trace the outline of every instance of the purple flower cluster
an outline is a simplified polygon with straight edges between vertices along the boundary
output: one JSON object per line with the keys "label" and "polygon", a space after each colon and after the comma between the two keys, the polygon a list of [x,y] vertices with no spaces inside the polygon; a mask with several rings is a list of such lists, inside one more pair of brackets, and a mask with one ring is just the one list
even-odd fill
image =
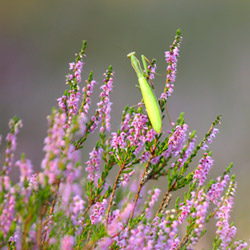
{"label": "purple flower cluster", "polygon": [[94,206],[90,215],[91,224],[94,225],[92,224],[97,224],[97,223],[102,221],[103,220],[103,216],[105,211],[106,203],[107,205],[107,200],[105,199],[104,198],[102,202],[96,202]]}
{"label": "purple flower cluster", "polygon": [[102,119],[102,125],[100,129],[100,131],[102,134],[105,130],[110,131],[111,127],[110,126],[110,119],[111,107],[112,103],[110,101],[110,92],[112,91],[113,85],[113,73],[109,70],[107,70],[105,74],[104,84],[100,87],[102,91],[100,94],[101,101],[97,104],[97,111],[95,116],[92,116],[91,121],[93,121],[93,123],[90,129],[91,132],[95,132],[94,131]]}
{"label": "purple flower cluster", "polygon": [[165,52],[165,59],[168,65],[167,68],[167,72],[166,85],[164,91],[161,96],[161,100],[162,99],[168,100],[166,99],[173,93],[174,89],[174,83],[176,78],[177,66],[177,61],[178,61],[177,57],[179,57],[179,53],[180,45],[182,41],[182,37],[181,37],[177,34],[173,43],[170,47],[170,50]]}
{"label": "purple flower cluster", "polygon": [[28,202],[29,197],[32,190],[33,189],[31,185],[30,184],[27,188],[25,182],[30,183],[31,183],[32,178],[33,174],[33,168],[30,160],[26,159],[21,159],[16,162],[16,166],[19,167],[20,171],[20,183],[21,193],[24,198],[24,202]]}
{"label": "purple flower cluster", "polygon": [[78,195],[77,195],[73,197],[72,212],[72,218],[71,216],[74,225],[76,225],[78,221],[77,222],[77,217],[81,215],[82,214],[85,207],[85,201]]}
{"label": "purple flower cluster", "polygon": [[19,166],[20,172],[20,183],[24,183],[24,181],[28,181],[29,182],[32,176],[33,172],[33,168],[30,160],[26,159],[22,159],[24,160],[18,160],[15,164],[18,168]]}
{"label": "purple flower cluster", "polygon": [[206,200],[203,190],[200,190],[197,195],[193,203],[193,208],[194,208],[191,214],[192,218],[195,220],[194,231],[194,235],[192,236],[190,246],[193,246],[197,244],[200,237],[202,233],[205,228],[206,218],[209,206],[209,202],[210,201]]}
{"label": "purple flower cluster", "polygon": [[153,129],[149,130],[147,125],[148,119],[147,115],[141,114],[136,114],[132,117],[131,118],[129,114],[127,114],[123,123],[121,127],[121,131],[120,134],[119,134],[115,132],[112,133],[112,137],[111,146],[117,151],[121,150],[119,149],[123,149],[126,151],[128,146],[130,147],[134,147],[135,149],[135,154],[137,155],[141,149],[142,149],[144,144],[147,142],[151,142],[154,138],[155,132]]}
{"label": "purple flower cluster", "polygon": [[235,193],[236,183],[230,181],[230,185],[227,193],[225,197],[226,198],[222,198],[221,197],[223,205],[219,207],[218,213],[217,211],[215,218],[219,219],[216,225],[218,228],[216,232],[220,239],[221,240],[220,249],[224,250],[228,249],[228,244],[231,242],[237,231],[236,227],[229,224],[230,213],[233,207],[234,201],[234,197]]}
{"label": "purple flower cluster", "polygon": [[68,116],[68,120],[66,128],[68,128],[72,122],[73,117],[76,115],[77,115],[78,110],[78,106],[81,94],[78,90],[69,90],[69,97],[67,101]]}
{"label": "purple flower cluster", "polygon": [[207,138],[207,140],[203,142],[203,144],[201,148],[201,150],[202,148],[205,152],[208,148],[207,142],[209,144],[211,144],[213,140],[216,136],[217,133],[219,133],[219,129],[215,128],[213,128],[210,134]]}
{"label": "purple flower cluster", "polygon": [[207,198],[215,204],[219,205],[218,202],[227,184],[230,179],[230,177],[229,175],[225,175],[222,179],[222,177],[218,177],[217,180],[217,182],[211,185],[211,186],[207,193]]}
{"label": "purple flower cluster", "polygon": [[7,236],[7,232],[8,233],[15,215],[15,206],[16,202],[14,194],[15,190],[12,187],[9,191],[9,193],[5,194],[4,199],[3,205],[0,217],[0,227],[2,232],[5,238]]}
{"label": "purple flower cluster", "polygon": [[19,236],[17,232],[15,232],[14,235],[9,238],[9,242],[12,242],[13,243],[18,241],[19,240]]}
{"label": "purple flower cluster", "polygon": [[[45,156],[42,161],[41,166],[44,171],[43,174],[39,174],[39,179],[42,185],[45,185],[46,178],[48,178],[48,184],[55,184],[62,173],[66,178],[66,182],[72,183],[75,178],[79,175],[78,169],[74,167],[75,163],[78,159],[78,152],[74,152],[74,146],[70,142],[74,133],[70,131],[75,131],[75,124],[73,124],[65,131],[65,124],[67,124],[67,118],[65,113],[61,113],[54,110],[52,114],[49,118],[49,124],[48,135],[44,141],[45,145],[44,146]],[[81,128],[78,125],[76,127]]]}
{"label": "purple flower cluster", "polygon": [[166,249],[177,249],[180,240],[176,236],[178,223],[175,221],[172,223],[164,218],[160,219],[157,217],[152,224],[145,225],[141,223],[133,229],[131,229],[129,234],[128,229],[123,230],[118,238],[112,238],[115,240],[120,239],[117,243],[121,249],[131,250],[136,249],[134,250]]}
{"label": "purple flower cluster", "polygon": [[44,169],[44,175],[49,178],[48,179],[49,184],[52,184],[56,182],[57,176],[59,176],[60,172],[61,172],[59,167],[62,148],[65,147],[65,142],[64,138],[65,134],[64,125],[65,125],[67,121],[66,114],[64,113],[61,114],[55,111],[49,119],[49,122],[48,137],[46,137],[44,141],[45,145],[44,144],[45,157],[42,162],[41,165],[42,169]]}
{"label": "purple flower cluster", "polygon": [[191,209],[192,208],[195,194],[193,191],[192,195],[192,199],[191,200],[187,200],[186,203],[187,204],[181,203],[180,205],[180,209],[181,213],[179,214],[178,221],[179,223],[183,223],[184,220],[189,216]]}
{"label": "purple flower cluster", "polygon": [[61,244],[60,249],[63,250],[72,250],[74,245],[74,241],[75,241],[73,236],[71,235],[65,235],[61,240]]}
{"label": "purple flower cluster", "polygon": [[174,132],[170,137],[168,141],[168,146],[167,150],[163,153],[164,157],[167,158],[172,155],[175,156],[176,156],[179,154],[183,147],[184,143],[186,139],[186,134],[188,127],[188,125],[187,124],[181,125],[183,126],[178,125],[175,127],[175,131]]}
{"label": "purple flower cluster", "polygon": [[135,170],[130,171],[132,172],[126,173],[120,176],[118,184],[123,186],[124,187],[128,184],[135,171]]}
{"label": "purple flower cluster", "polygon": [[151,197],[151,199],[148,204],[148,207],[146,207],[145,212],[146,212],[146,216],[149,217],[151,212],[152,212],[152,209],[154,205],[157,201],[161,192],[161,190],[157,188],[156,189],[148,191],[148,193]]}
{"label": "purple flower cluster", "polygon": [[203,157],[199,162],[199,164],[195,171],[193,178],[194,182],[197,181],[199,186],[202,186],[204,183],[211,168],[213,164],[213,159],[206,153],[204,153]]}
{"label": "purple flower cluster", "polygon": [[73,73],[66,76],[66,82],[67,84],[71,83],[75,83],[74,82],[75,79],[77,83],[80,83],[81,81],[81,77],[82,69],[84,64],[83,60],[83,56],[81,56],[77,59],[79,59],[76,63],[72,62],[73,63],[69,63],[69,70],[72,70],[73,72]]}
{"label": "purple flower cluster", "polygon": [[73,62],[69,64],[69,70],[73,70],[73,73],[67,75],[66,78],[66,84],[70,84],[71,88],[67,93],[67,95],[63,95],[62,97],[57,99],[58,101],[58,105],[67,115],[67,122],[64,127],[68,128],[72,122],[73,117],[77,115],[78,111],[79,102],[80,100],[81,94],[79,90],[80,89],[79,84],[81,81],[81,77],[82,69],[84,64],[83,60],[84,54],[80,53],[78,57],[76,62]]}
{"label": "purple flower cluster", "polygon": [[196,137],[195,137],[193,138],[192,138],[187,147],[184,153],[184,155],[178,159],[178,164],[179,162],[181,168],[183,165],[191,155],[193,151],[195,148]]}
{"label": "purple flower cluster", "polygon": [[124,225],[129,217],[130,213],[131,212],[133,208],[133,204],[132,203],[128,203],[124,209],[122,211],[118,209],[114,211],[113,212],[109,219],[109,223],[107,229],[108,234],[115,240],[116,240],[120,239],[117,237],[118,233],[124,230]]}
{"label": "purple flower cluster", "polygon": [[156,69],[157,69],[156,63],[152,63],[154,64],[148,65],[149,79],[152,80],[155,78]]}
{"label": "purple flower cluster", "polygon": [[88,177],[87,177],[90,182],[94,182],[97,185],[99,167],[100,166],[101,156],[103,149],[101,148],[93,148],[93,150],[89,153],[89,157],[90,159],[86,162],[87,166],[85,170],[88,172]]}
{"label": "purple flower cluster", "polygon": [[[7,176],[10,171],[13,164],[14,154],[14,153],[16,149],[16,145],[17,135],[19,133],[20,129],[23,125],[21,120],[11,119],[9,123],[9,127],[10,131],[7,135],[6,137],[7,147],[5,151],[5,159],[3,168],[2,172],[3,171]],[[1,185],[1,181],[0,183]]]}
{"label": "purple flower cluster", "polygon": [[94,86],[98,83],[94,80],[89,81],[91,82],[86,81],[86,86],[82,88],[83,98],[83,103],[82,112],[86,114],[88,113],[91,102],[91,95],[92,97]]}

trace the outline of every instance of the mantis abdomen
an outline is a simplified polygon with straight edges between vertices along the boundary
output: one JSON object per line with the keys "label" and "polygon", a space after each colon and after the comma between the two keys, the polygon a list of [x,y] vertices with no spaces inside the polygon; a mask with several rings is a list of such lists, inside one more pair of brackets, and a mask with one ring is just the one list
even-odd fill
{"label": "mantis abdomen", "polygon": [[143,98],[148,115],[148,116],[153,127],[156,132],[159,133],[161,132],[162,125],[161,114],[158,102],[155,96],[151,87],[147,81],[143,76],[139,76],[141,77],[138,77],[138,82],[139,82]]}

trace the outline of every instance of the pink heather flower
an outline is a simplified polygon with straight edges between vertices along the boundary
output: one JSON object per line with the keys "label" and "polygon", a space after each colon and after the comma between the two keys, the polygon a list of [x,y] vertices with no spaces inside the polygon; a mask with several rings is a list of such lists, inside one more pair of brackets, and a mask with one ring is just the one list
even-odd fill
{"label": "pink heather flower", "polygon": [[65,209],[69,208],[68,207],[69,201],[71,196],[72,190],[72,184],[67,182],[68,183],[64,183],[60,184],[59,191],[60,195],[61,193],[62,201],[62,207]]}
{"label": "pink heather flower", "polygon": [[126,149],[127,143],[125,137],[126,139],[125,135],[126,136],[125,132],[121,132],[119,136],[115,131],[114,133],[113,131],[112,136],[111,146],[117,150],[119,148]]}
{"label": "pink heather flower", "polygon": [[202,186],[204,183],[211,168],[213,164],[213,159],[206,153],[204,153],[204,155],[202,159],[200,161],[198,166],[195,171],[193,178],[193,181],[197,181],[199,186]]}
{"label": "pink heather flower", "polygon": [[63,158],[62,162],[66,165],[66,168],[64,172],[63,173],[66,178],[66,182],[73,183],[74,180],[79,177],[81,173],[79,169],[80,168],[75,167],[74,154],[78,152],[71,153],[73,152],[73,145],[72,147],[66,155],[68,156],[64,158]]}
{"label": "pink heather flower", "polygon": [[67,120],[66,114],[60,114],[56,112],[54,112],[54,117],[49,117],[49,122],[48,137],[46,137],[44,141],[45,145],[43,149],[44,149],[45,152],[54,153],[52,154],[58,155],[61,153],[61,149],[65,144],[63,138],[65,134],[64,129],[64,125],[66,122],[66,118]]}
{"label": "pink heather flower", "polygon": [[[100,98],[101,96],[101,100],[98,104],[97,102],[97,117],[93,116],[92,116],[91,120],[94,122],[90,129],[92,133],[97,127],[101,120],[102,121],[102,125],[109,131],[111,130],[110,123],[110,119],[111,107],[112,103],[110,101],[110,92],[112,91],[113,85],[113,73],[108,71],[105,71],[107,72],[103,75],[107,78],[106,79],[104,79],[105,84],[100,87],[102,91],[99,96]],[[100,129],[103,130],[103,128]]]}
{"label": "pink heather flower", "polygon": [[173,250],[177,249],[178,245],[179,245],[180,241],[179,237],[178,237],[174,238],[174,239],[169,249],[172,250]]}
{"label": "pink heather flower", "polygon": [[57,99],[58,103],[58,105],[62,110],[64,112],[68,111],[67,110],[67,105],[68,97],[64,95],[63,96]]}
{"label": "pink heather flower", "polygon": [[[195,231],[196,237],[194,237],[191,241],[191,245],[196,245],[198,241],[199,237],[204,229],[206,221],[206,216],[208,211],[209,205],[209,201],[205,200],[201,201],[197,201],[197,206],[195,206],[196,212],[191,215],[197,219],[195,221],[196,227],[194,231]],[[199,191],[202,192],[204,191]]]}
{"label": "pink heather flower", "polygon": [[25,186],[25,181],[30,182],[33,172],[31,161],[27,159],[22,159],[16,162],[16,166],[19,167],[20,171],[20,180],[19,184],[21,189],[20,192],[24,199],[24,202],[28,202],[28,201],[32,188],[28,187]]}
{"label": "pink heather flower", "polygon": [[[72,182],[79,174],[79,170],[74,167],[77,157],[78,153],[74,153],[74,147],[72,144],[66,145],[65,144],[66,139],[71,139],[72,133],[75,129],[75,128],[79,129],[82,125],[78,124],[79,125],[73,124],[65,130],[64,128],[67,118],[65,113],[60,113],[54,110],[52,115],[49,119],[48,137],[45,138],[45,144],[44,149],[45,153],[45,157],[43,160],[41,165],[44,170],[43,174],[48,177],[49,184],[54,184],[58,176],[62,173],[64,174],[67,182]],[[62,165],[64,171],[62,172]],[[79,122],[82,122],[80,118]]]}
{"label": "pink heather flower", "polygon": [[8,174],[12,168],[14,156],[14,153],[16,149],[17,139],[17,134],[19,133],[20,129],[23,125],[21,120],[17,120],[14,118],[9,121],[9,127],[10,131],[7,135],[6,137],[7,147],[5,151],[5,157],[3,169],[4,174]]}
{"label": "pink heather flower", "polygon": [[97,246],[98,246],[97,249],[100,250],[107,250],[111,248],[108,248],[112,245],[113,241],[110,237],[103,237],[100,241],[99,239]]}
{"label": "pink heather flower", "polygon": [[149,79],[152,80],[155,78],[155,75],[157,67],[155,63],[153,64],[155,65],[150,66],[152,65],[148,65],[149,75]]}
{"label": "pink heather flower", "polygon": [[177,68],[177,56],[179,56],[179,51],[180,43],[176,45],[178,46],[176,47],[172,50],[173,46],[170,46],[170,51],[166,51],[165,53],[165,57],[167,64],[168,62],[167,70],[168,74],[167,75],[167,83],[173,83],[175,80]]}
{"label": "pink heather flower", "polygon": [[153,138],[151,135],[152,131],[149,135],[148,132],[148,128],[147,126],[148,118],[146,115],[140,114],[135,114],[131,123],[131,124],[130,128],[127,134],[127,138],[130,146],[135,146],[136,148],[135,152],[134,153],[136,156],[139,153],[146,141],[150,141],[149,142],[153,140]]}
{"label": "pink heather flower", "polygon": [[129,113],[128,112],[125,116],[124,120],[121,127],[121,131],[126,131],[130,128],[129,123],[130,125],[131,118]]}
{"label": "pink heather flower", "polygon": [[73,79],[76,79],[77,83],[80,83],[81,81],[81,76],[82,70],[84,63],[82,60],[82,57],[80,57],[78,61],[75,64],[74,62],[70,63],[69,64],[69,70],[72,70],[73,72],[73,74],[70,74],[66,76],[66,83],[68,83],[72,82]]}
{"label": "pink heather flower", "polygon": [[126,222],[129,217],[129,214],[130,216],[132,210],[134,206],[132,203],[128,203],[125,209],[121,212],[120,217],[120,218],[122,222]]}
{"label": "pink heather flower", "polygon": [[91,213],[90,217],[91,223],[92,225],[102,221],[103,220],[103,216],[107,202],[106,198],[105,200],[104,198],[102,202],[97,202],[94,206]]}
{"label": "pink heather flower", "polygon": [[235,243],[234,241],[235,250],[239,250],[246,249],[248,246],[247,242],[237,241]]}
{"label": "pink heather flower", "polygon": [[109,221],[107,230],[109,235],[113,237],[115,235],[123,230],[124,230],[123,222],[125,224],[129,217],[134,205],[132,203],[128,203],[121,213],[119,209],[118,209],[112,212],[112,216],[109,217]]}
{"label": "pink heather flower", "polygon": [[7,176],[2,175],[4,176],[0,176],[0,192],[4,191],[2,189],[3,186],[5,188],[3,189],[9,190],[11,186],[11,182],[9,176],[5,175]]}
{"label": "pink heather flower", "polygon": [[70,93],[69,99],[67,101],[67,105],[69,112],[69,116],[73,116],[77,114],[78,112],[78,106],[81,94],[80,93],[80,92],[73,90],[69,90],[69,95]]}
{"label": "pink heather flower", "polygon": [[75,197],[74,195],[73,202],[73,213],[76,215],[82,213],[84,208],[85,201],[81,199],[82,198],[78,195],[76,195]]}
{"label": "pink heather flower", "polygon": [[174,221],[170,227],[169,226],[170,223],[163,218],[159,221],[159,217],[156,217],[153,223],[144,225],[145,224],[139,224],[129,232],[125,229],[121,231],[118,238],[114,238],[121,249],[132,250],[136,250],[159,249],[171,249],[176,249],[180,241],[178,239],[174,245],[176,235],[178,231],[177,226],[179,224]]}
{"label": "pink heather flower", "polygon": [[60,114],[56,112],[55,111],[52,117],[49,121],[48,137],[45,138],[44,142],[45,144],[44,149],[45,153],[45,157],[42,162],[41,165],[42,169],[44,169],[44,174],[48,177],[49,181],[49,184],[53,184],[55,181],[60,172],[59,166],[58,166],[61,155],[62,148],[65,144],[64,137],[65,136],[64,125],[66,121],[66,113]]}
{"label": "pink heather flower", "polygon": [[146,136],[145,141],[151,142],[154,138],[156,134],[155,130],[152,128],[149,130],[148,129]]}
{"label": "pink heather flower", "polygon": [[38,189],[39,184],[38,183],[37,176],[38,178],[37,174],[32,174],[30,178],[29,184],[29,188],[32,190],[33,190],[37,191]]}
{"label": "pink heather flower", "polygon": [[[75,90],[70,90],[68,91],[69,95],[66,100],[67,104],[66,102],[67,110],[66,108],[67,114],[67,121],[64,126],[64,128],[68,128],[71,125],[73,117],[77,115],[78,113],[78,107],[81,95],[79,91],[74,89]],[[60,99],[59,102],[61,102]]]}
{"label": "pink heather flower", "polygon": [[181,225],[185,219],[189,216],[191,209],[193,205],[194,199],[194,195],[191,200],[187,200],[185,205],[184,203],[180,204],[180,208],[181,212],[178,218],[178,221]]}
{"label": "pink heather flower", "polygon": [[123,226],[121,222],[120,223],[119,218],[117,218],[114,220],[109,224],[107,229],[108,235],[112,236],[111,237],[115,235],[120,232],[123,228]]}
{"label": "pink heather flower", "polygon": [[69,70],[73,70],[75,67],[75,63],[73,62],[71,63],[69,63]]}
{"label": "pink heather flower", "polygon": [[147,162],[147,161],[150,157],[151,153],[150,155],[150,152],[146,151],[145,154],[144,152],[140,159],[140,162],[143,163]]}
{"label": "pink heather flower", "polygon": [[170,50],[165,52],[165,59],[168,65],[167,68],[167,74],[166,85],[164,91],[165,92],[161,95],[161,99],[163,99],[167,100],[167,99],[173,92],[174,85],[173,83],[175,82],[177,69],[177,63],[178,59],[177,58],[179,55],[179,50],[182,39],[183,38],[177,35],[173,43],[170,47]]}
{"label": "pink heather flower", "polygon": [[151,161],[151,163],[155,165],[159,163],[161,156],[158,156],[154,157]]}
{"label": "pink heather flower", "polygon": [[[123,130],[121,130],[120,134],[114,133],[112,133],[112,135],[111,146],[116,150],[123,149],[127,151],[128,144],[130,148],[131,147],[133,146],[136,148],[134,152],[135,155],[137,155],[143,147],[146,141],[152,141],[156,132],[150,131],[148,131],[147,122],[148,122],[148,118],[146,115],[142,114],[134,114],[133,118],[128,115],[125,118],[124,122],[122,126]],[[129,125],[130,118],[132,120],[130,126]]]}
{"label": "pink heather flower", "polygon": [[156,217],[152,225],[154,226],[153,229],[154,231],[157,230],[157,234],[158,238],[156,243],[155,246],[156,249],[169,249],[173,248],[175,246],[177,247],[178,243],[177,246],[175,242],[175,238],[176,236],[178,231],[178,227],[179,223],[176,221],[171,222],[166,220],[164,217],[159,220],[159,217]]}
{"label": "pink heather flower", "polygon": [[[53,215],[49,215],[47,221],[46,225],[44,227],[44,235],[45,239],[48,239],[49,234],[52,228],[53,220]],[[51,239],[49,240],[53,242],[54,240],[53,238],[49,238]]]}
{"label": "pink heather flower", "polygon": [[168,95],[166,93],[162,93],[160,97],[160,99],[164,99],[167,100]]}
{"label": "pink heather flower", "polygon": [[196,137],[194,137],[189,143],[189,144],[182,158],[181,160],[180,158],[181,162],[180,166],[184,166],[183,165],[186,161],[191,155],[195,147]]}
{"label": "pink heather flower", "polygon": [[[74,183],[66,182],[65,183],[61,183],[59,187],[59,193],[62,198],[62,207],[67,215],[71,214],[70,213],[69,208],[68,210],[69,206],[70,205],[72,205],[71,198],[75,196],[77,196],[81,197],[81,193],[82,189],[78,183]],[[70,203],[69,205],[69,201]]]}
{"label": "pink heather flower", "polygon": [[75,65],[75,69],[78,70],[80,70],[81,71],[84,64],[84,62],[80,61],[78,61]]}
{"label": "pink heather flower", "polygon": [[9,241],[10,242],[16,242],[20,239],[19,238],[18,232],[15,232],[13,236],[10,236]]}
{"label": "pink heather flower", "polygon": [[82,137],[86,134],[85,133],[86,127],[87,117],[85,113],[81,113],[78,117],[79,132],[76,134]]}
{"label": "pink heather flower", "polygon": [[18,167],[19,167],[21,175],[20,173],[20,181],[22,184],[25,180],[29,181],[30,180],[33,173],[33,168],[30,160],[26,159],[24,160],[18,160],[15,165]]}
{"label": "pink heather flower", "polygon": [[217,182],[211,185],[211,187],[207,193],[207,199],[211,201],[215,204],[217,204],[219,203],[219,199],[221,196],[227,184],[230,179],[229,175],[225,175],[223,179],[220,177],[217,178]]}
{"label": "pink heather flower", "polygon": [[82,68],[84,64],[85,63],[81,60],[83,59],[83,55],[79,55],[77,63],[74,62],[69,64],[69,69],[73,71],[73,73],[66,76],[66,84],[70,84],[71,86],[71,90],[67,91],[69,95],[64,95],[60,98],[57,99],[58,103],[58,105],[64,112],[65,113],[67,112],[68,117],[67,122],[67,124],[65,124],[65,128],[66,128],[70,125],[72,121],[72,117],[78,114],[78,106],[81,95],[80,91],[79,93],[79,89],[80,89],[78,84],[81,82],[81,78]]}
{"label": "pink heather flower", "polygon": [[[180,208],[181,212],[179,215],[178,221],[181,225],[183,223],[184,219],[188,218],[191,215],[194,221],[195,222],[193,226],[194,228],[195,237],[192,237],[188,249],[193,249],[193,246],[197,244],[199,237],[204,229],[204,227],[209,206],[209,200],[207,200],[205,195],[203,189],[200,189],[197,194],[194,192],[191,193],[191,199],[186,201],[186,204],[181,204]],[[191,213],[192,210],[192,215]]]}
{"label": "pink heather flower", "polygon": [[63,250],[73,250],[74,242],[75,241],[73,236],[71,235],[68,235],[64,236],[61,240],[60,249]]}
{"label": "pink heather flower", "polygon": [[186,133],[189,125],[185,124],[183,126],[177,125],[174,132],[170,137],[168,141],[168,147],[166,151],[163,154],[164,157],[167,158],[172,155],[176,156],[179,154],[183,147],[184,143],[186,139]]}
{"label": "pink heather flower", "polygon": [[82,214],[83,210],[84,210],[84,206],[85,202],[79,195],[77,195],[73,197],[72,212],[73,213],[72,216],[72,220],[75,226],[77,223],[77,217]]}
{"label": "pink heather flower", "polygon": [[222,197],[221,199],[223,202],[222,206],[220,206],[218,211],[217,212],[215,218],[219,220],[216,224],[218,228],[216,232],[216,233],[219,237],[221,241],[221,248],[222,250],[226,250],[229,244],[235,235],[237,231],[236,227],[229,224],[230,213],[232,209],[234,203],[234,199],[236,184],[231,181],[225,199]]}
{"label": "pink heather flower", "polygon": [[146,140],[145,135],[146,132],[148,128],[146,124],[148,122],[148,118],[146,115],[140,114],[135,114],[134,118],[132,121],[131,126],[129,131],[131,142],[131,146],[138,146],[138,141],[142,141],[143,142]]}
{"label": "pink heather flower", "polygon": [[87,166],[85,170],[88,172],[88,180],[97,184],[98,174],[101,158],[101,157],[103,150],[102,148],[97,148],[99,149],[94,148],[93,149],[89,154],[89,160],[86,162]]}
{"label": "pink heather flower", "polygon": [[151,199],[149,203],[148,202],[148,206],[145,211],[146,212],[146,216],[148,217],[152,211],[152,208],[157,201],[159,196],[161,192],[161,190],[156,188],[156,189],[148,191],[148,194],[151,195]]}
{"label": "pink heather flower", "polygon": [[15,212],[15,202],[16,204],[14,193],[15,192],[14,188],[11,188],[9,192],[6,194],[5,194],[1,213],[0,218],[0,227],[4,237],[6,237],[10,229],[12,222],[14,218]]}
{"label": "pink heather flower", "polygon": [[146,235],[147,231],[144,225],[140,225],[136,228],[131,230],[131,235],[129,239],[128,240],[127,248],[124,249],[143,249],[144,245],[144,241],[146,241],[146,243],[149,239],[148,235]]}
{"label": "pink heather flower", "polygon": [[119,185],[123,186],[123,187],[127,185],[130,180],[131,176],[134,174],[135,170],[132,170],[131,172],[123,174],[120,179],[119,181]]}
{"label": "pink heather flower", "polygon": [[86,114],[88,113],[91,102],[91,95],[92,97],[94,86],[98,83],[94,80],[93,80],[88,83],[88,81],[86,81],[87,85],[85,87],[84,86],[82,90],[83,96],[83,108],[82,112]]}
{"label": "pink heather flower", "polygon": [[210,144],[211,144],[213,139],[215,138],[217,133],[219,133],[219,129],[215,128],[214,127],[211,133],[205,142],[203,142],[203,144],[201,148],[201,149],[205,151],[209,148],[208,147],[207,143]]}

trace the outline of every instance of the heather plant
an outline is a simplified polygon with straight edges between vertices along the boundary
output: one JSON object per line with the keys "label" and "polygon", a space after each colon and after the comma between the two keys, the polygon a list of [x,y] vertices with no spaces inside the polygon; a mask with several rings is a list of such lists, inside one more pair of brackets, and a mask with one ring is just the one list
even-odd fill
{"label": "heather plant", "polygon": [[[75,61],[69,64],[70,73],[66,77],[66,83],[69,87],[58,100],[58,107],[52,109],[51,114],[48,118],[48,132],[44,142],[44,155],[39,173],[34,171],[30,160],[23,155],[14,163],[14,155],[17,143],[17,136],[22,125],[21,120],[15,117],[8,122],[10,130],[6,137],[6,147],[0,179],[0,249],[120,249],[194,249],[201,238],[206,232],[206,225],[213,217],[216,222],[216,231],[210,249],[248,249],[247,242],[235,240],[236,228],[229,220],[233,205],[236,186],[235,176],[231,172],[232,164],[225,168],[224,172],[214,180],[209,180],[208,175],[213,163],[212,152],[208,149],[217,132],[221,117],[216,118],[201,141],[197,142],[196,131],[189,131],[182,112],[176,121],[169,123],[165,117],[167,115],[166,104],[173,92],[180,46],[182,39],[179,29],[173,43],[165,53],[166,65],[166,81],[163,87],[163,91],[158,101],[163,124],[168,123],[169,130],[163,130],[159,133],[155,132],[146,112],[143,101],[134,106],[125,108],[122,114],[120,128],[116,131],[112,130],[110,122],[111,106],[110,96],[113,87],[114,75],[111,65],[105,73],[96,109],[92,115],[90,109],[92,94],[97,84],[92,71],[83,85],[82,76],[86,46],[85,40],[81,50],[76,56]],[[93,133],[98,133],[98,140],[89,155],[89,159],[81,159],[81,153],[85,148],[87,137]],[[156,65],[154,60],[148,64],[146,75],[149,84],[154,80]],[[10,172],[12,168],[18,168],[21,176],[16,184],[11,181]],[[151,182],[154,186],[151,190],[146,188]],[[175,195],[177,190],[183,192],[180,196]]]}

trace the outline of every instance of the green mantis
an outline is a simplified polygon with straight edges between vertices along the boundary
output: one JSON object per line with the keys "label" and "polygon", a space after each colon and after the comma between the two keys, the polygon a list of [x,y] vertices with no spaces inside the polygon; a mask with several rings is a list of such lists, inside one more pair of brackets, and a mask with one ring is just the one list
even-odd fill
{"label": "green mantis", "polygon": [[[135,52],[132,52],[127,55],[131,60],[131,64],[137,74],[138,80],[142,94],[145,105],[148,115],[150,121],[156,133],[160,133],[162,128],[162,124],[161,113],[159,105],[154,93],[150,85],[146,79],[145,77],[139,61],[135,56]],[[145,58],[146,57],[142,55],[142,60],[145,70],[146,72],[147,70],[147,64]]]}

